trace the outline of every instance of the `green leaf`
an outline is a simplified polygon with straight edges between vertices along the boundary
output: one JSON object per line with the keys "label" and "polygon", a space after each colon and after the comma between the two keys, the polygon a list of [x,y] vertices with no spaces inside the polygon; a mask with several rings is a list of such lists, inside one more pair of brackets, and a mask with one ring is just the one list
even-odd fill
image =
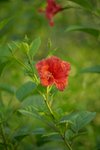
{"label": "green leaf", "polygon": [[35,95],[33,96],[31,96],[24,100],[21,105],[21,109],[19,109],[19,112],[23,114],[31,117],[35,117],[39,119],[41,119],[41,115],[43,117],[45,115],[44,110],[46,110],[46,107],[44,101],[42,97],[38,95],[37,96]]}
{"label": "green leaf", "polygon": [[39,135],[40,133],[40,135],[45,133],[45,129],[43,128],[38,128],[34,130],[32,130],[27,126],[23,126],[16,131],[15,132],[12,137],[12,138],[17,140],[20,141],[27,136],[32,135]]}
{"label": "green leaf", "polygon": [[20,49],[23,50],[24,53],[25,51],[26,55],[29,51],[29,46],[26,42],[22,42],[20,46]]}
{"label": "green leaf", "polygon": [[5,19],[1,21],[0,24],[0,30],[8,23],[10,19]]}
{"label": "green leaf", "polygon": [[74,112],[68,115],[67,115],[61,119],[61,121],[66,120],[66,121],[69,120],[72,122],[71,127],[71,128],[74,132],[78,132],[80,130],[94,119],[96,115],[96,113],[94,112],[80,111],[82,112]]}
{"label": "green leaf", "polygon": [[15,87],[12,86],[8,84],[4,83],[0,83],[0,90],[5,91],[12,94],[15,94]]}
{"label": "green leaf", "polygon": [[2,62],[3,61],[7,61],[7,56],[8,58],[11,54],[7,45],[6,44],[4,45],[0,45],[0,61]]}
{"label": "green leaf", "polygon": [[89,123],[95,118],[96,114],[95,112],[79,112],[81,113],[77,114],[77,116],[75,120],[74,119],[74,124],[72,126],[73,130],[77,132]]}
{"label": "green leaf", "polygon": [[45,87],[40,84],[39,83],[36,89],[35,94],[39,94],[39,92],[44,93],[46,93],[46,87]]}
{"label": "green leaf", "polygon": [[34,130],[33,129],[32,134],[36,135],[40,134],[44,134],[46,132],[44,128],[38,128]]}
{"label": "green leaf", "polygon": [[93,10],[93,6],[90,0],[68,0],[73,2],[88,10]]}
{"label": "green leaf", "polygon": [[58,132],[53,132],[45,134],[42,136],[45,137],[47,141],[62,141],[62,139]]}
{"label": "green leaf", "polygon": [[13,41],[9,43],[8,42],[8,47],[10,51],[14,53],[17,49],[19,49],[21,44],[19,43],[21,42],[16,41],[18,42]]}
{"label": "green leaf", "polygon": [[69,27],[66,29],[66,32],[75,31],[81,31],[89,34],[97,38],[98,38],[100,34],[100,30],[99,29],[87,27],[79,25],[73,25]]}
{"label": "green leaf", "polygon": [[65,134],[67,140],[72,140],[72,139],[75,135],[75,134],[72,130],[68,129],[67,130]]}
{"label": "green leaf", "polygon": [[65,136],[68,141],[72,141],[76,138],[81,135],[83,135],[87,133],[86,130],[82,130],[76,133],[75,131],[72,131],[72,129],[67,129],[65,133]]}
{"label": "green leaf", "polygon": [[18,110],[21,114],[31,117],[34,117],[41,120],[41,117],[39,113],[38,109],[33,106],[28,106],[28,107]]}
{"label": "green leaf", "polygon": [[96,66],[94,66],[82,69],[81,72],[82,73],[100,73],[100,65]]}
{"label": "green leaf", "polygon": [[24,84],[20,87],[19,88],[16,92],[16,96],[18,99],[18,100],[22,101],[27,97],[32,94],[35,88],[36,88],[36,84],[30,81]]}
{"label": "green leaf", "polygon": [[40,46],[41,42],[41,41],[40,37],[36,39],[31,43],[30,47],[30,51],[29,52],[31,57],[33,58]]}
{"label": "green leaf", "polygon": [[45,105],[43,97],[39,95],[35,95],[35,94],[31,96],[26,98],[21,104],[21,108],[26,108],[28,106],[32,106],[33,108],[33,106],[39,110],[39,111],[44,110],[44,103]]}
{"label": "green leaf", "polygon": [[15,132],[13,136],[12,137],[12,138],[17,140],[20,141],[27,136],[31,135],[30,134],[30,131],[28,127],[22,127],[20,128],[16,131]]}

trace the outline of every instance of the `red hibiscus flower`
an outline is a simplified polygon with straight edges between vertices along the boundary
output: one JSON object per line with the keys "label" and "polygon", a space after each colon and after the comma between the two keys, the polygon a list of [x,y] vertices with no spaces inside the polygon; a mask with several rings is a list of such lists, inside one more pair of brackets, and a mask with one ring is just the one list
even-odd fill
{"label": "red hibiscus flower", "polygon": [[45,10],[39,9],[40,12],[44,12],[46,16],[46,17],[49,21],[50,26],[53,26],[54,24],[53,17],[59,12],[63,10],[63,9],[60,5],[55,2],[55,0],[47,0],[47,5]]}
{"label": "red hibiscus flower", "polygon": [[64,61],[63,61],[59,58],[55,56],[52,56],[46,59],[44,59],[40,61],[36,64],[36,68],[37,68],[40,78],[41,84],[44,86],[50,86],[54,84],[60,91],[63,91],[67,85],[68,83],[68,77],[70,69],[70,64],[68,62]]}

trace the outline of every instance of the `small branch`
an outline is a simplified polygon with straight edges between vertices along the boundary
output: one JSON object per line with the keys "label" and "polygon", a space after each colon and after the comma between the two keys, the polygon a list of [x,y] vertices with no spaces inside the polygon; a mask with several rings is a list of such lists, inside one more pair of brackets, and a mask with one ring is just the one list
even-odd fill
{"label": "small branch", "polygon": [[70,145],[65,138],[65,136],[61,135],[63,140],[65,144],[69,150],[73,150],[72,149]]}

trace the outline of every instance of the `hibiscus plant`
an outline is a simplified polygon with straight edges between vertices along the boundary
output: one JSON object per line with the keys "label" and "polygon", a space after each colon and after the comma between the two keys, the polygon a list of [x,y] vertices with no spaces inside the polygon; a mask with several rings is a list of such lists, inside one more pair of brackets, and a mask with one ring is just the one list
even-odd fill
{"label": "hibiscus plant", "polygon": [[[72,111],[64,110],[60,104],[59,109],[55,104],[56,99],[55,95],[59,92],[64,93],[62,92],[67,90],[69,84],[68,81],[70,77],[71,67],[71,63],[56,56],[52,54],[52,49],[46,58],[43,58],[39,60],[34,57],[37,53],[41,43],[41,39],[36,37],[30,44],[27,37],[25,37],[24,41],[17,42],[13,42],[8,45],[10,54],[9,57],[5,57],[6,61],[4,62],[0,61],[1,68],[0,72],[0,76],[5,66],[9,63],[17,62],[23,68],[22,70],[27,78],[24,83],[16,89],[5,84],[0,84],[0,88],[8,92],[13,95],[18,102],[16,106],[13,109],[12,102],[13,97],[8,104],[8,108],[4,105],[2,100],[2,96],[0,95],[1,102],[0,103],[0,149],[9,150],[20,150],[19,146],[22,140],[28,136],[32,137],[35,136],[39,138],[44,143],[51,141],[55,142],[60,143],[63,149],[70,150],[74,150],[75,139],[79,136],[86,133],[84,129],[87,124],[88,124],[95,118],[96,114],[95,112],[71,110]],[[74,5],[70,6],[64,7],[54,0],[47,0],[45,9],[40,8],[39,11],[44,13],[49,22],[50,26],[54,25],[53,17],[58,13],[66,9],[70,8]],[[29,118],[33,119],[34,124],[35,124],[34,120],[37,119],[44,125],[35,128],[32,124],[31,131],[28,126],[24,128],[18,124],[17,128],[16,125],[12,127],[12,122],[15,123],[15,119],[20,119],[20,124],[23,124],[23,117],[27,120]],[[91,34],[98,38],[100,30],[96,29],[79,26],[72,26],[65,31],[73,31],[77,30],[86,32]],[[91,11],[91,4],[87,5],[87,1],[77,0],[68,0],[77,4],[87,11],[92,13],[98,17],[99,12]],[[0,28],[2,28],[2,25],[6,23],[5,21],[1,23]],[[16,54],[21,52],[20,57]],[[12,120],[15,116],[14,121]],[[66,103],[67,106],[67,100]]]}
{"label": "hibiscus plant", "polygon": [[[60,59],[60,58],[51,54],[41,60],[37,61],[33,60],[36,53],[39,48],[41,42],[40,38],[36,38],[33,42],[29,44],[28,42],[14,42],[11,44],[9,44],[9,49],[11,53],[11,58],[20,64],[24,69],[25,73],[29,78],[29,80],[18,88],[15,94],[20,103],[16,111],[21,115],[30,116],[28,117],[33,118],[35,117],[41,121],[44,125],[44,126],[43,130],[37,129],[33,131],[32,132],[33,135],[41,135],[41,136],[44,140],[46,142],[54,140],[58,141],[63,144],[62,145],[63,148],[68,150],[72,150],[74,146],[73,145],[74,139],[78,136],[82,134],[84,134],[84,127],[93,120],[96,114],[95,112],[81,111],[76,111],[72,110],[71,112],[68,112],[68,110],[61,112],[58,111],[54,105],[55,94],[59,91],[60,92],[61,92],[68,89],[65,88],[68,87],[68,78],[70,78],[71,65],[70,63]],[[16,139],[12,145],[16,147],[16,142],[18,142],[18,137],[22,139],[29,135],[29,131],[25,130],[26,131],[22,130],[21,133],[18,133],[13,135],[15,139]],[[16,52],[17,51],[13,49],[16,49],[23,52],[23,53],[25,57],[25,62],[21,59],[17,57]],[[25,105],[22,105],[26,99],[28,96],[31,100],[28,99],[26,100],[30,102],[25,102]],[[10,146],[6,144],[6,150],[8,150]],[[58,107],[62,108],[62,105]]]}

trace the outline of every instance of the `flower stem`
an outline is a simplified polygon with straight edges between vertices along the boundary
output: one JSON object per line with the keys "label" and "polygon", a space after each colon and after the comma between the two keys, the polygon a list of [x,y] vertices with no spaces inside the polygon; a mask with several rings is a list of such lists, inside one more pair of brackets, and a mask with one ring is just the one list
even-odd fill
{"label": "flower stem", "polygon": [[57,121],[51,108],[49,104],[49,87],[47,87],[47,90],[45,100],[46,105],[50,113],[53,120],[54,125],[55,123],[56,130],[59,134],[64,142],[66,146],[69,150],[73,150],[72,149],[70,145],[66,139],[65,136],[65,132],[63,135],[60,130],[56,125]]}
{"label": "flower stem", "polygon": [[55,118],[53,112],[48,102],[49,101],[45,101],[46,104],[52,117],[54,120]]}
{"label": "flower stem", "polygon": [[54,121],[55,119],[55,117],[53,112],[49,104],[49,88],[47,86],[47,89],[45,101],[47,107],[53,119]]}

